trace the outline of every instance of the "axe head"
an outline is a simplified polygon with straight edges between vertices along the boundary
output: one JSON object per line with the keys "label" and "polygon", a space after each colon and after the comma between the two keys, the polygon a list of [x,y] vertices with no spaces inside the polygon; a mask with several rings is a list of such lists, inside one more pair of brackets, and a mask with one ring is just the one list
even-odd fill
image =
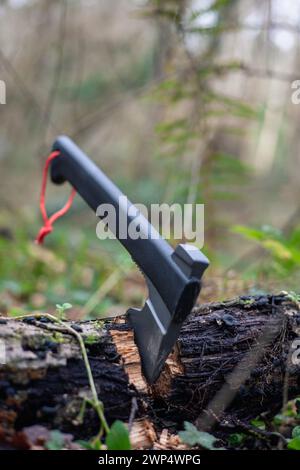
{"label": "axe head", "polygon": [[172,350],[179,335],[182,324],[193,308],[200,292],[202,275],[210,263],[205,255],[197,248],[191,245],[181,244],[170,254],[170,269],[176,271],[176,276],[166,274],[165,281],[169,288],[161,289],[155,279],[151,279],[144,273],[148,288],[149,296],[142,309],[129,309],[127,314],[134,331],[134,338],[140,354],[143,374],[150,384],[154,383],[160,375],[168,355]]}

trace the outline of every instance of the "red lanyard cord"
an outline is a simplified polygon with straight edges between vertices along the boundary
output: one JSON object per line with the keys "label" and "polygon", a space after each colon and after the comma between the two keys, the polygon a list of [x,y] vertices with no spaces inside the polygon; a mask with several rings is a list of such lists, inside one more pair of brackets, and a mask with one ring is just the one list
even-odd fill
{"label": "red lanyard cord", "polygon": [[43,218],[44,224],[41,228],[36,238],[36,243],[41,244],[43,243],[46,236],[53,231],[53,225],[56,220],[64,215],[70,208],[73,202],[76,192],[74,188],[72,190],[69,198],[64,206],[59,210],[52,215],[53,216],[48,217],[45,205],[45,198],[47,181],[48,173],[49,166],[53,159],[60,155],[60,151],[53,151],[47,158],[43,172],[42,184],[40,196],[40,210]]}

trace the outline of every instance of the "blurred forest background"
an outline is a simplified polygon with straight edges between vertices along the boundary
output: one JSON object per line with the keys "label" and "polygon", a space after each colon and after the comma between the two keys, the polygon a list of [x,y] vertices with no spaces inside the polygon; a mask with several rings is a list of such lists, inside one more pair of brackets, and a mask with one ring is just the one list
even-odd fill
{"label": "blurred forest background", "polygon": [[[0,312],[14,315],[26,310],[54,309],[57,303],[69,302],[73,304],[73,317],[88,317],[124,313],[129,305],[139,305],[145,294],[143,279],[128,256],[116,241],[101,241],[96,238],[96,218],[78,196],[68,216],[58,222],[42,248],[33,243],[41,222],[38,205],[42,168],[53,141],[58,134],[68,134],[94,159],[134,202],[149,204],[153,202],[205,203],[205,252],[212,262],[206,276],[202,300],[217,300],[235,295],[271,290],[298,290],[300,267],[300,151],[300,107],[292,103],[292,82],[300,78],[300,0],[49,0],[0,0],[0,79],[5,81],[7,89],[7,105],[0,105]],[[59,208],[69,193],[69,187],[57,188],[49,185],[47,195],[49,213]]]}

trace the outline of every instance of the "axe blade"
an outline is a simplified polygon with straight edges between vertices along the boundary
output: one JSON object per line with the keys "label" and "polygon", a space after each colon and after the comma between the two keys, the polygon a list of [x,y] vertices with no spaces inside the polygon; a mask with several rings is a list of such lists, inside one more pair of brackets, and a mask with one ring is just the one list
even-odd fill
{"label": "axe blade", "polygon": [[[149,295],[142,309],[129,309],[127,314],[134,331],[135,342],[138,348],[141,359],[142,371],[149,384],[154,383],[158,378],[164,366],[166,359],[171,352],[179,335],[182,324],[187,316],[190,314],[200,292],[202,275],[210,263],[204,254],[193,245],[181,245],[177,246],[171,256],[172,260],[182,271],[183,276],[186,278],[185,285],[179,293],[180,286],[170,286],[170,295],[177,291],[178,297],[172,309],[167,307],[165,301],[161,296],[159,289],[155,287],[149,278],[145,275]],[[165,282],[168,283],[168,277]]]}

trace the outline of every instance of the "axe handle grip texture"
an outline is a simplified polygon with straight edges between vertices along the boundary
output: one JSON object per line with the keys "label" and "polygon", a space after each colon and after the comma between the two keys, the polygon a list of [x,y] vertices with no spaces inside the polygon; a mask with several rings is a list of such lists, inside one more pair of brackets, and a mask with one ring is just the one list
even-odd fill
{"label": "axe handle grip texture", "polygon": [[[65,136],[57,137],[53,147],[53,151],[59,151],[60,155],[51,162],[51,178],[54,183],[61,184],[67,181],[73,186],[95,213],[101,204],[110,204],[115,208],[116,218],[116,227],[108,226],[127,250],[145,276],[149,290],[149,297],[147,304],[148,324],[145,318],[146,313],[139,311],[137,315],[133,308],[129,312],[137,334],[138,345],[144,360],[151,355],[152,361],[149,370],[144,362],[144,370],[149,382],[153,380],[161,368],[166,356],[176,341],[182,322],[192,309],[200,290],[200,282],[202,275],[208,264],[207,258],[197,249],[188,245],[178,245],[175,250],[160,236],[146,218],[142,216],[134,205],[130,203],[115,185],[84,153],[71,139]],[[128,227],[133,221],[143,233],[156,235],[145,238],[120,237],[119,224],[120,217],[125,221],[124,225]],[[149,337],[149,344],[145,346],[147,333]],[[160,357],[160,366],[155,367]],[[152,352],[156,348],[156,355]]]}

